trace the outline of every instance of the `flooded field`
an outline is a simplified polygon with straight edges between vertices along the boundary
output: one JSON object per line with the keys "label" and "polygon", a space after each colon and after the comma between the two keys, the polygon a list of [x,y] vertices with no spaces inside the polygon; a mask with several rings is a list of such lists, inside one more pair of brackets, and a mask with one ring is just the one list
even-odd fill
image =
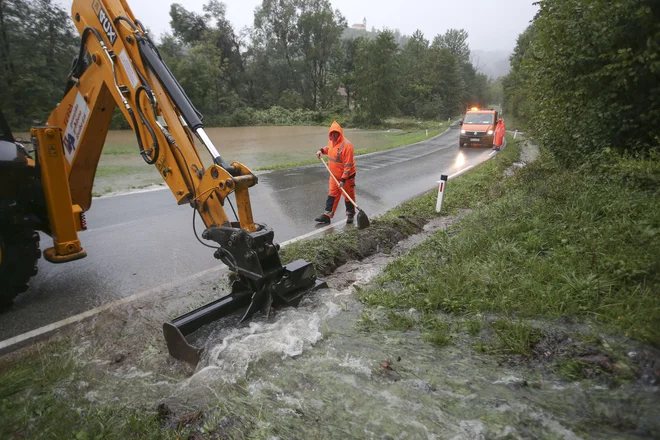
{"label": "flooded field", "polygon": [[[263,167],[290,164],[313,159],[316,151],[328,142],[328,128],[313,126],[286,126],[259,127],[236,127],[208,128],[207,133],[225,160],[242,162],[254,170]],[[153,167],[145,164],[137,152],[137,145],[132,131],[111,131],[108,135],[97,173],[94,189],[95,195],[100,195],[132,188],[138,188],[153,184],[162,184],[162,179]],[[346,129],[345,136],[353,143],[356,150],[371,150],[383,148],[393,144],[402,145],[410,138],[410,133],[352,129]],[[198,150],[206,166],[211,164],[210,156],[204,147],[198,143]]]}
{"label": "flooded field", "polygon": [[[328,128],[312,126],[289,126],[263,127],[234,127],[206,128],[207,133],[223,157],[228,161],[238,161],[244,163],[253,169],[269,165],[284,164],[306,159],[312,158],[316,150],[327,143]],[[142,163],[137,151],[137,147],[134,134],[131,130],[110,131],[107,138],[101,165],[115,165],[110,156],[131,154]],[[392,133],[377,131],[353,129],[347,129],[344,133],[347,138],[351,140],[356,149],[369,148],[375,148],[391,137]],[[211,159],[202,145],[198,145],[205,161]]]}
{"label": "flooded field", "polygon": [[[294,164],[315,159],[314,153],[328,142],[328,127],[316,126],[259,126],[257,127],[230,127],[206,128],[207,133],[224,159],[229,162],[240,161],[255,171],[260,168]],[[135,134],[130,130],[113,130],[108,133],[94,182],[93,194],[98,197],[106,194],[147,187],[151,185],[164,185],[163,180],[154,166],[147,165],[139,155]],[[343,133],[353,144],[357,152],[361,150],[374,151],[417,142],[427,137],[425,131],[390,131],[347,129]],[[205,166],[211,165],[211,157],[205,148],[198,141],[197,147]],[[429,136],[439,133],[446,123],[437,123],[437,130],[429,130]],[[18,133],[16,137],[29,140],[29,133]]]}

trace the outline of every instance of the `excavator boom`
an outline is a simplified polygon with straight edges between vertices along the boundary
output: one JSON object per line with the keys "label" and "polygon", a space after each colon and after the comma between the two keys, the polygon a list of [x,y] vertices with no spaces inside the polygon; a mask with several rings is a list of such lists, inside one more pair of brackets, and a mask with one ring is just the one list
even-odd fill
{"label": "excavator boom", "polygon": [[[67,82],[65,95],[49,117],[45,126],[34,127],[31,132],[42,202],[37,228],[53,236],[53,246],[43,251],[45,259],[53,263],[62,263],[86,257],[77,233],[87,228],[84,213],[91,207],[94,176],[114,111],[117,105],[135,133],[139,153],[147,164],[155,166],[178,204],[189,204],[206,225],[202,238],[215,243],[214,255],[238,276],[232,291],[228,296],[165,324],[164,331],[170,355],[196,364],[200,351],[186,344],[185,336],[212,320],[245,307],[244,320],[259,310],[267,310],[272,303],[295,304],[304,292],[323,283],[316,279],[312,265],[302,260],[282,267],[273,230],[264,224],[254,223],[248,190],[259,181],[247,166],[238,162],[227,163],[204,130],[203,117],[196,109],[166,64],[142,23],[136,19],[125,0],[74,0],[72,7],[73,21],[81,36],[80,48]],[[223,208],[232,192],[237,202],[237,218],[231,221]],[[206,168],[196,147],[196,140],[207,150],[211,163]]]}

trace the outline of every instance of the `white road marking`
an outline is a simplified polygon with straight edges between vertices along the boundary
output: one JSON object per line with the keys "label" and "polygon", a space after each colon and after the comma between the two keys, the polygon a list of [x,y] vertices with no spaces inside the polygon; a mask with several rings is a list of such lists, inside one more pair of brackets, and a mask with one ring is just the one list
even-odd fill
{"label": "white road marking", "polygon": [[[186,284],[194,280],[215,272],[222,273],[228,270],[227,266],[222,266],[204,270],[183,279],[167,283],[123,298],[87,311],[47,325],[0,342],[0,354],[6,353],[22,347],[29,343],[38,341],[63,328],[83,321],[112,308],[120,305],[130,303],[138,299],[162,292],[167,289]],[[346,224],[345,219],[338,222],[318,229],[286,241],[280,244],[285,248],[287,245],[313,236],[324,232],[330,229],[340,227]],[[475,167],[475,165],[471,165],[449,176],[449,180],[453,179]]]}
{"label": "white road marking", "polygon": [[474,168],[475,165],[471,165],[467,167],[449,176],[448,175],[448,180],[451,180],[459,176],[473,168]]}
{"label": "white road marking", "polygon": [[129,303],[141,298],[164,291],[164,290],[183,285],[214,272],[222,272],[227,271],[227,267],[223,266],[208,269],[197,273],[183,279],[167,283],[126,297],[59,321],[8,339],[0,342],[0,354],[11,351],[22,346],[27,342],[32,340],[36,341],[64,327],[81,322],[116,306]]}

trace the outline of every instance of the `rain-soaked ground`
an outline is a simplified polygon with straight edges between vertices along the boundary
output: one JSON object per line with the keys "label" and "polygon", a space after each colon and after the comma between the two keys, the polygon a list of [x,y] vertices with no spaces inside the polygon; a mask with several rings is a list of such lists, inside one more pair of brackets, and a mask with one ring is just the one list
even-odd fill
{"label": "rain-soaked ground", "polygon": [[[159,325],[185,297],[192,308],[225,287],[216,281],[202,280],[196,287],[180,287],[98,318],[91,333],[87,327],[76,349],[76,358],[94,373],[94,381],[75,385],[89,400],[101,404],[108,402],[157,411],[166,425],[195,425],[200,438],[226,438],[357,439],[504,439],[651,438],[660,432],[658,384],[647,377],[618,382],[595,379],[576,382],[567,381],[541,365],[476,352],[468,335],[461,332],[448,347],[438,348],[413,331],[386,330],[366,327],[361,319],[364,310],[356,295],[354,287],[366,284],[395,258],[434,232],[450,226],[459,217],[442,217],[425,226],[425,232],[399,243],[391,252],[344,265],[326,279],[330,287],[307,297],[298,308],[278,310],[269,320],[259,318],[238,326],[236,317],[218,322],[198,336],[197,343],[205,341],[206,353],[196,370],[168,357],[160,340]],[[656,355],[641,347],[630,345],[619,347],[630,361]],[[567,324],[547,323],[557,331],[576,331]],[[605,345],[616,346],[622,342],[601,334]],[[153,312],[154,298],[160,306]]]}
{"label": "rain-soaked ground", "polygon": [[[38,265],[39,274],[31,280],[29,290],[17,297],[13,307],[0,315],[0,341],[163,284],[185,279],[197,273],[223,266],[213,255],[213,251],[195,240],[192,225],[193,212],[188,205],[177,206],[169,188],[158,191],[134,193],[123,196],[95,199],[86,215],[88,230],[79,236],[88,254],[86,258],[65,264],[52,264],[40,258]],[[372,219],[409,199],[434,188],[442,173],[450,175],[480,163],[492,156],[491,151],[483,148],[458,149],[459,129],[451,131],[416,144],[362,156],[356,158],[357,176],[357,203]],[[328,172],[321,163],[304,167],[259,173],[259,184],[249,190],[254,219],[273,228],[278,243],[315,231],[318,225],[313,221],[322,211],[327,196]],[[344,218],[345,208],[341,202],[336,217],[337,224]],[[41,244],[42,249],[52,246],[52,240],[43,234]],[[204,230],[204,225],[196,215],[198,235]],[[233,216],[232,210],[225,205],[228,215]]]}
{"label": "rain-soaked ground", "polygon": [[[268,319],[260,317],[238,325],[238,315],[217,322],[202,330],[194,342],[205,347],[205,356],[195,369],[168,356],[161,335],[161,324],[186,308],[191,309],[221,295],[226,286],[215,273],[169,287],[105,313],[69,331],[74,348],[69,354],[84,370],[81,379],[57,388],[56,398],[81,395],[94,405],[114,405],[157,413],[165,426],[194,428],[197,438],[342,439],[541,439],[613,438],[620,439],[657,438],[660,433],[660,389],[657,381],[660,356],[657,351],[607,334],[598,334],[604,348],[590,355],[608,359],[608,353],[616,353],[616,369],[640,373],[619,378],[603,375],[576,382],[561,377],[542,356],[531,360],[480,353],[475,347],[474,337],[459,329],[448,346],[437,347],[415,331],[388,330],[367,325],[357,289],[367,284],[389,263],[433,233],[448,227],[470,212],[461,212],[458,216],[435,219],[422,232],[401,242],[389,252],[345,264],[325,279],[330,286],[306,297],[299,307],[278,310]],[[572,335],[593,332],[588,326],[570,322],[534,322],[549,334]],[[549,340],[547,356],[552,359],[554,348]],[[448,321],[460,322],[462,318],[444,317]]]}

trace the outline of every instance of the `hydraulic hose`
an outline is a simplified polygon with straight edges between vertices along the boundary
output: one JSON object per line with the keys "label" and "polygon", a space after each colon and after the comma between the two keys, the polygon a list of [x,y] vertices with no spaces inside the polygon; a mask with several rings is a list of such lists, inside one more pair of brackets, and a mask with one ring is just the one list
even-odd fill
{"label": "hydraulic hose", "polygon": [[65,89],[64,95],[66,95],[69,91],[76,83],[73,79],[77,79],[81,77],[85,70],[84,58],[86,49],[86,41],[90,32],[94,34],[101,45],[104,49],[106,46],[101,36],[97,30],[90,26],[86,26],[81,35],[81,42],[78,55],[75,60],[69,75],[69,80]]}
{"label": "hydraulic hose", "polygon": [[[165,68],[170,74],[171,76],[175,78],[174,74],[170,70],[168,65],[164,62],[156,44],[151,39],[141,21],[136,19],[135,23],[137,24],[142,31],[144,35],[143,35],[151,45],[158,57],[162,62]],[[183,89],[177,81],[177,85],[199,118],[202,122],[204,119],[203,115],[198,111]]]}
{"label": "hydraulic hose", "polygon": [[[144,86],[140,86],[136,91],[136,101],[135,103],[138,114],[143,124],[147,129],[152,139],[152,150],[144,150],[142,145],[140,142],[138,145],[140,149],[140,153],[147,164],[151,165],[155,164],[159,156],[160,145],[159,144],[155,133],[142,111],[140,104],[140,99],[141,93],[147,94],[147,90]],[[153,107],[153,103],[149,97],[149,95],[146,95],[155,118],[156,117],[156,113]],[[153,150],[153,157],[149,156]],[[138,128],[136,125],[136,132]]]}
{"label": "hydraulic hose", "polygon": [[138,32],[138,28],[136,26],[131,20],[124,16],[117,16],[114,21],[114,24],[117,25],[119,21],[123,21],[127,23],[135,32]]}
{"label": "hydraulic hose", "polygon": [[163,86],[166,92],[175,104],[189,127],[194,131],[204,127],[200,115],[174,76],[160,56],[153,42],[146,36],[136,35],[139,51],[144,64],[155,74]]}

